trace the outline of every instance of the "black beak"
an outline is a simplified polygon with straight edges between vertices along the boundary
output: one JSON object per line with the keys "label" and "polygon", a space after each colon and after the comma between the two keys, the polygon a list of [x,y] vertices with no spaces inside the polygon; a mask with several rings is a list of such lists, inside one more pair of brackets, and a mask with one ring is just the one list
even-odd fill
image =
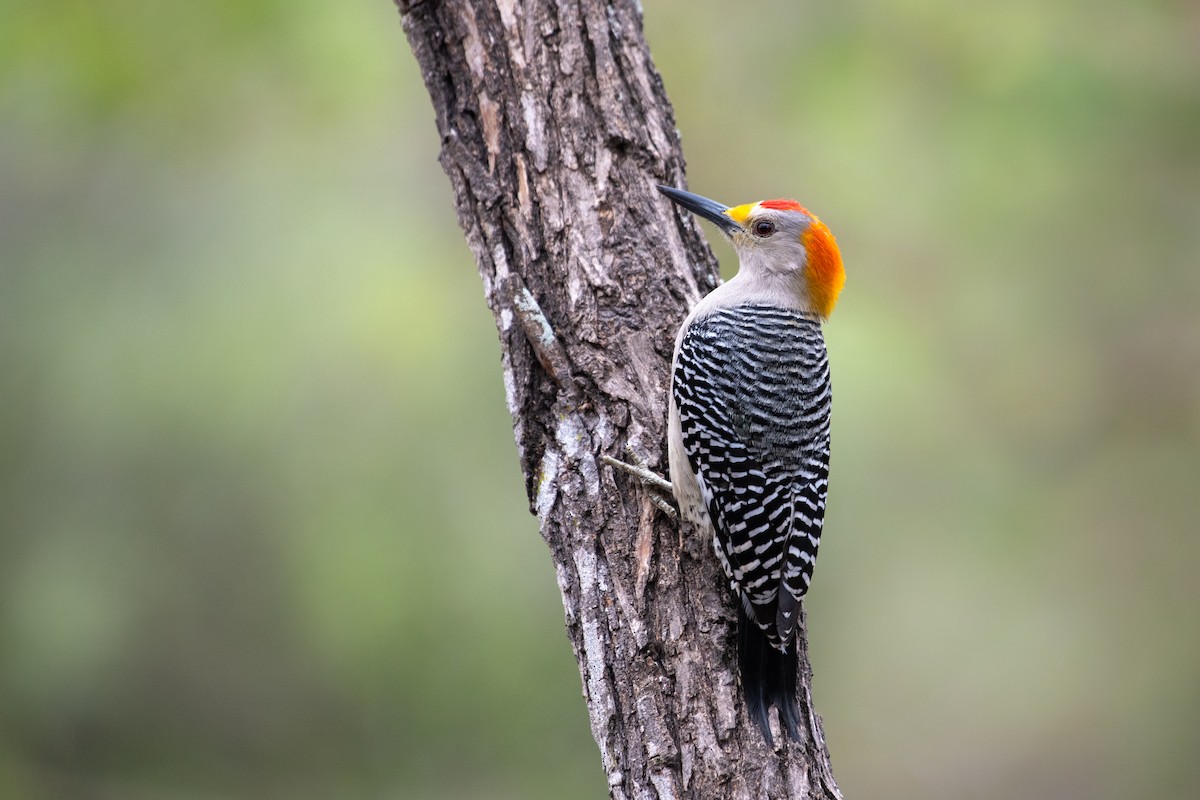
{"label": "black beak", "polygon": [[685,191],[662,185],[656,185],[659,191],[680,206],[715,224],[727,235],[731,235],[741,230],[741,226],[725,213],[729,207],[710,199]]}

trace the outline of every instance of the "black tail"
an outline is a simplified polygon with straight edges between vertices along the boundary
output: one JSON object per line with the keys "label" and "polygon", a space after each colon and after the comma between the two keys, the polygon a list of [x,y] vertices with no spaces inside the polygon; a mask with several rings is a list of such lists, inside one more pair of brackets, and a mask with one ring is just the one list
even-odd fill
{"label": "black tail", "polygon": [[799,728],[800,720],[796,696],[798,661],[795,642],[791,643],[786,653],[771,646],[765,634],[747,615],[743,606],[739,602],[738,639],[738,658],[744,697],[750,719],[759,726],[768,745],[773,745],[769,722],[769,709],[773,705],[777,708],[780,722],[788,737],[795,741],[800,741]]}

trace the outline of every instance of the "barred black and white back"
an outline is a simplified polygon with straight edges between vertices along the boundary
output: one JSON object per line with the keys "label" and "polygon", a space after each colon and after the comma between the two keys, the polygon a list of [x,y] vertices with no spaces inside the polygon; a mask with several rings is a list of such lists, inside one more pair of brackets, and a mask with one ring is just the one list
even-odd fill
{"label": "barred black and white back", "polygon": [[693,522],[712,525],[715,549],[735,591],[748,614],[774,648],[786,651],[796,631],[799,603],[811,580],[824,518],[830,450],[830,381],[826,349],[818,320],[795,310],[756,304],[747,304],[718,309],[694,321],[683,333],[676,358],[673,388],[684,448],[707,512]]}

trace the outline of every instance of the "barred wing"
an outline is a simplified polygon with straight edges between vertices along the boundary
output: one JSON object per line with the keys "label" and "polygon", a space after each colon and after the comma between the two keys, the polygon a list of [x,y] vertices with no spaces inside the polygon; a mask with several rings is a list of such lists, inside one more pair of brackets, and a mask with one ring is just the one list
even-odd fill
{"label": "barred wing", "polygon": [[714,546],[733,587],[751,616],[777,646],[789,644],[796,625],[799,600],[809,587],[823,523],[828,478],[830,393],[828,361],[819,322],[797,312],[769,306],[745,305],[717,311],[693,323],[684,335],[677,358],[673,386],[687,459],[696,475],[714,527]]}

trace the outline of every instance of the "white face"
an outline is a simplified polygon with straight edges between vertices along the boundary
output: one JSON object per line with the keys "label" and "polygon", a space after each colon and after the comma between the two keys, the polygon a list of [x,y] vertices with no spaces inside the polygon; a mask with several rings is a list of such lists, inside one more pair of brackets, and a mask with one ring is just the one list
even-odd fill
{"label": "white face", "polygon": [[744,268],[749,266],[775,273],[792,273],[803,270],[808,257],[801,237],[811,224],[811,218],[799,211],[783,210],[753,207],[740,223],[740,230],[734,231],[730,237]]}
{"label": "white face", "polygon": [[829,231],[794,200],[770,200],[730,207],[708,198],[660,184],[657,189],[677,205],[713,223],[732,241],[740,262],[738,273],[693,309],[693,315],[704,309],[741,302],[753,302],[792,308],[824,318],[830,316],[845,279],[838,248]]}

